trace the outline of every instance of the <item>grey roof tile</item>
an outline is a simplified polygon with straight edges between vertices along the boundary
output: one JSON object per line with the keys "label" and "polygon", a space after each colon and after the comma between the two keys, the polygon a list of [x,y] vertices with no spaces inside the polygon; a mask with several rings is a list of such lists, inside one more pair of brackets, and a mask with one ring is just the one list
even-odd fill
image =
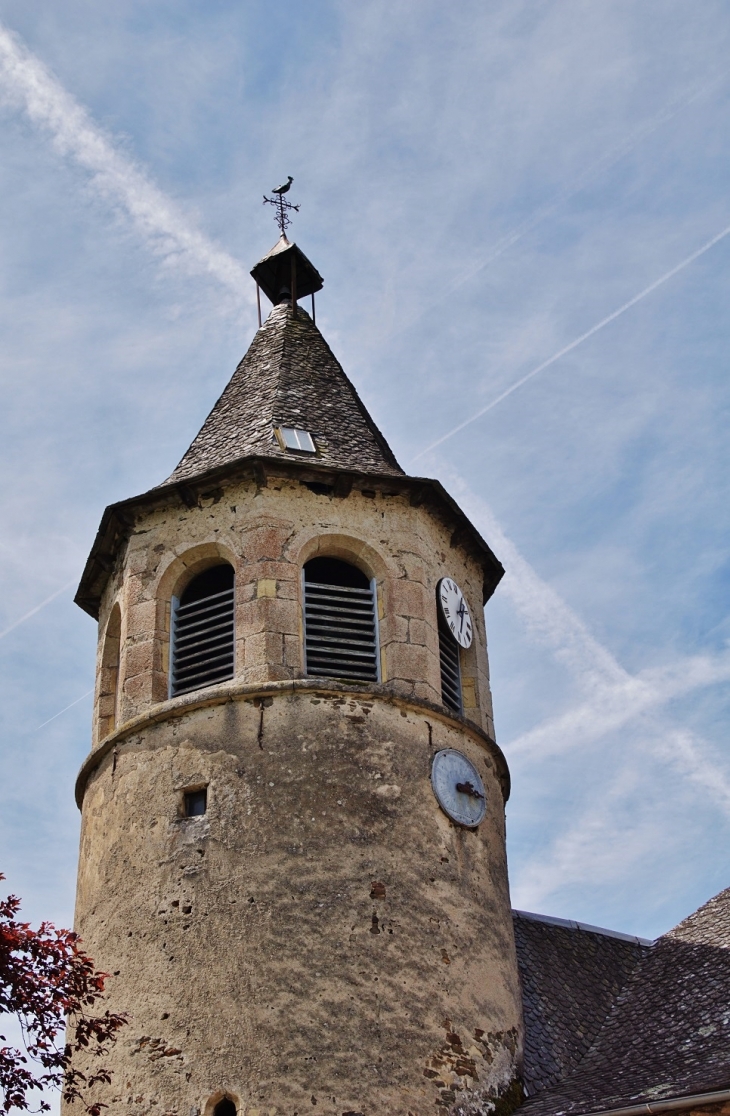
{"label": "grey roof tile", "polygon": [[[309,315],[300,306],[294,319],[289,303],[281,303],[273,308],[194,441],[166,483],[189,480],[207,471],[251,455],[294,460],[299,456],[281,448],[274,434],[274,426],[292,426],[310,431],[318,448],[317,463],[326,466],[367,473],[403,475],[401,468],[340,365]],[[311,455],[300,455],[304,462],[312,460]]]}
{"label": "grey roof tile", "polygon": [[643,952],[636,968],[618,996],[587,1053],[565,1077],[526,1102],[531,1116],[567,1116],[730,1088],[730,889],[726,889]]}
{"label": "grey roof tile", "polygon": [[557,920],[514,911],[513,918],[522,989],[525,1026],[524,1083],[529,1096],[552,1086],[573,1070],[588,1051],[620,992],[634,971],[645,948],[637,939]]}

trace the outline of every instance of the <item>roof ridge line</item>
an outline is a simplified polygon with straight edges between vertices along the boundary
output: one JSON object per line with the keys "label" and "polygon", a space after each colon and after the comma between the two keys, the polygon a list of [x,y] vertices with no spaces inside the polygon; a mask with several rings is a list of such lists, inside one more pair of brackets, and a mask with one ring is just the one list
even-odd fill
{"label": "roof ridge line", "polygon": [[654,946],[655,941],[634,935],[572,920],[515,909],[513,909],[511,914],[534,921],[595,934],[635,943],[644,947]]}
{"label": "roof ridge line", "polygon": [[[304,310],[305,314],[330,356],[336,363],[345,378],[355,402],[366,424],[375,438],[382,452],[401,473],[405,474],[405,470],[400,466],[389,444],[372,417],[353,382],[345,372],[343,367],[326,338],[317,325],[315,320]],[[298,307],[298,311],[304,308]]]}

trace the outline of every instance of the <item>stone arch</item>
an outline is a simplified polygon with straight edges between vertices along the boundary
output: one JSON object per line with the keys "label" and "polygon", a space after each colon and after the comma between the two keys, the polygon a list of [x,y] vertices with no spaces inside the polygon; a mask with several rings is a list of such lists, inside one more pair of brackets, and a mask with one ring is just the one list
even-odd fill
{"label": "stone arch", "polygon": [[[375,588],[376,625],[382,616],[383,584],[386,580],[397,577],[397,571],[392,570],[381,552],[361,538],[338,531],[320,531],[294,541],[288,558],[298,564],[301,574],[299,585],[301,618],[300,640],[302,663],[306,663],[306,630],[303,571],[307,562],[316,557],[332,557],[353,565],[374,582]],[[376,644],[378,651],[378,674],[381,681],[385,680],[387,673],[379,631],[376,635]]]}
{"label": "stone arch", "polygon": [[203,1110],[203,1116],[232,1116],[232,1113],[237,1114],[241,1111],[239,1098],[234,1094],[227,1090],[219,1090],[212,1094],[206,1103]]}
{"label": "stone arch", "polygon": [[113,605],[107,624],[102,647],[98,689],[97,718],[97,735],[99,740],[105,739],[116,727],[119,684],[121,627],[121,609],[118,602]]}
{"label": "stone arch", "polygon": [[383,573],[386,565],[373,547],[347,536],[330,533],[310,539],[300,550],[302,577],[302,613],[303,661],[306,675],[356,683],[375,683],[381,680],[381,662],[378,626],[378,572]]}
{"label": "stone arch", "polygon": [[158,580],[156,594],[158,600],[169,602],[173,595],[179,596],[193,578],[206,569],[221,562],[229,562],[238,576],[238,556],[225,544],[216,542],[201,544],[194,546],[171,558]]}
{"label": "stone arch", "polygon": [[170,696],[175,697],[233,679],[235,673],[235,570],[231,562],[219,560],[212,565],[207,565],[192,577],[172,600],[171,617]]}
{"label": "stone arch", "polygon": [[222,543],[210,542],[193,546],[179,554],[173,555],[165,566],[157,582],[155,593],[159,614],[164,617],[163,625],[164,637],[158,640],[155,650],[155,672],[161,681],[156,694],[156,700],[163,700],[168,696],[171,622],[171,602],[174,595],[179,596],[193,579],[208,568],[222,562],[228,562],[233,568],[237,585],[239,574],[239,564],[238,557],[231,548]]}
{"label": "stone arch", "polygon": [[310,537],[300,544],[297,554],[293,559],[302,568],[307,561],[315,557],[334,557],[354,565],[371,578],[380,581],[389,575],[388,565],[382,554],[368,543],[353,536],[337,532],[322,532]]}

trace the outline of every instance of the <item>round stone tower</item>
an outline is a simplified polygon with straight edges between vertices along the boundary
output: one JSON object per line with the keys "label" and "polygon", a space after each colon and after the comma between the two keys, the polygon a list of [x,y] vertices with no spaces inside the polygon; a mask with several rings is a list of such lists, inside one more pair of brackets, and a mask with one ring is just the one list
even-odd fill
{"label": "round stone tower", "polygon": [[303,1116],[419,1116],[436,1111],[482,1112],[487,1098],[519,1096],[521,1009],[506,869],[504,805],[510,784],[506,763],[494,740],[483,607],[502,575],[501,564],[437,481],[405,476],[312,319],[278,280],[290,271],[300,295],[320,278],[298,248],[284,240],[253,272],[274,306],[190,449],[164,485],[106,509],[76,599],[100,623],[93,745],[76,784],[82,816],[76,923],[88,951],[109,974],[109,1004],[130,1019],[108,1059],[113,1081],[93,1094],[114,1112],[138,1116]]}

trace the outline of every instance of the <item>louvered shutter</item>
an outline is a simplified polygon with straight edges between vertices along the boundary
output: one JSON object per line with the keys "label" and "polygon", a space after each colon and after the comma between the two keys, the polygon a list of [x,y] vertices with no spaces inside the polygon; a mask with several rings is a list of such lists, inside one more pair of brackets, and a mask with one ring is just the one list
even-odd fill
{"label": "louvered shutter", "polygon": [[[233,678],[235,640],[234,617],[234,586],[199,596],[192,594],[195,598],[186,603],[189,590],[196,588],[193,581],[180,601],[173,600],[172,618],[171,667],[171,697]],[[227,580],[233,581],[233,571],[230,566],[222,568],[231,572]]]}
{"label": "louvered shutter", "polygon": [[447,707],[458,714],[462,713],[462,701],[460,668],[459,645],[444,625],[440,621],[439,626],[439,642],[441,677],[442,701]]}
{"label": "louvered shutter", "polygon": [[338,678],[345,680],[376,682],[379,677],[377,626],[374,582],[366,589],[304,580],[306,673],[311,676]]}

